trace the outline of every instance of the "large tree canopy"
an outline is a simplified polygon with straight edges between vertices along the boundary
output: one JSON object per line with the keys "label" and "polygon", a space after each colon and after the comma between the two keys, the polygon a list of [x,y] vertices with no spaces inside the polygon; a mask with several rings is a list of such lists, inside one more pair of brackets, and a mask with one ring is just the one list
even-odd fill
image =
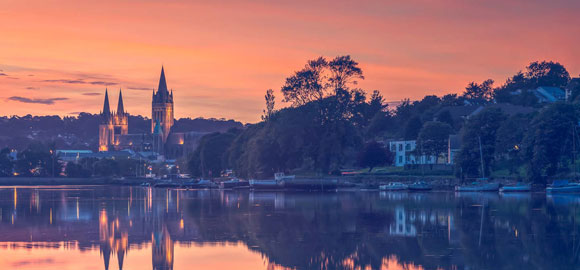
{"label": "large tree canopy", "polygon": [[574,145],[573,143],[575,135],[577,140],[577,133],[578,119],[574,106],[562,103],[557,103],[543,109],[532,121],[530,128],[530,132],[527,132],[524,141],[524,157],[528,162],[528,169],[531,174],[531,179],[536,182],[542,183],[546,182],[544,176],[553,176],[560,172],[567,171],[569,164],[572,159]]}
{"label": "large tree canopy", "polygon": [[433,121],[425,123],[420,131],[418,136],[417,143],[419,151],[427,155],[439,157],[446,152],[448,144],[448,138],[452,131],[451,126],[445,123],[436,121]]}

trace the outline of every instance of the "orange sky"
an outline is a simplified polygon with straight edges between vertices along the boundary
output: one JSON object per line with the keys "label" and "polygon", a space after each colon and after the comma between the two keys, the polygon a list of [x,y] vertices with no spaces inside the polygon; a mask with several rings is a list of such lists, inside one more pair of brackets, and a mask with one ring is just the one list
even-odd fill
{"label": "orange sky", "polygon": [[104,89],[108,86],[115,108],[119,88],[124,89],[125,107],[132,114],[150,115],[151,89],[156,87],[161,66],[165,66],[169,89],[174,89],[176,117],[202,117],[231,118],[245,122],[256,122],[260,118],[265,90],[271,88],[278,92],[286,77],[302,67],[307,60],[321,55],[329,57],[348,53],[360,63],[367,78],[359,85],[369,91],[379,89],[390,102],[405,98],[418,99],[427,94],[441,94],[461,91],[468,82],[491,78],[500,83],[533,60],[555,60],[565,65],[572,76],[578,76],[580,69],[580,1],[568,0],[466,1],[462,0],[356,1],[277,1],[255,0],[251,1],[121,0],[82,1],[72,0],[0,0],[0,115],[51,114],[67,115],[82,111],[97,113],[101,109]]}

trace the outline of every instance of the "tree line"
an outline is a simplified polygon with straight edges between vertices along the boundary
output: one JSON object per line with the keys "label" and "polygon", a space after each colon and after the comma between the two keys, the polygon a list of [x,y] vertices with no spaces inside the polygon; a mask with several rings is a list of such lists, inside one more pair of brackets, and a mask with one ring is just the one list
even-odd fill
{"label": "tree line", "polygon": [[0,177],[69,177],[78,178],[101,177],[133,177],[137,175],[142,176],[151,167],[152,172],[158,174],[165,174],[176,173],[175,171],[171,171],[164,166],[151,164],[149,162],[126,158],[113,159],[105,158],[100,159],[96,158],[82,158],[75,162],[63,162],[56,150],[54,143],[43,143],[37,141],[29,145],[23,150],[17,152],[16,157],[12,153],[13,150],[6,148],[0,150]]}
{"label": "tree line", "polygon": [[[261,122],[225,132],[209,134],[201,139],[199,146],[188,160],[189,171],[195,176],[214,177],[226,169],[234,169],[238,175],[245,177],[270,177],[275,171],[310,174],[338,174],[342,170],[352,168],[369,168],[392,163],[393,154],[385,143],[394,139],[417,140],[418,149],[414,153],[446,158],[449,135],[457,134],[463,143],[456,157],[455,172],[458,177],[477,177],[485,173],[489,175],[493,170],[506,169],[514,176],[536,181],[544,181],[545,177],[568,173],[575,157],[572,153],[573,131],[577,125],[580,84],[577,79],[572,79],[566,69],[557,62],[533,62],[506,80],[505,84],[495,87],[492,79],[469,83],[462,94],[429,95],[418,101],[404,100],[394,108],[389,108],[382,94],[376,90],[370,93],[358,87],[358,82],[364,79],[363,72],[356,61],[347,55],[328,59],[321,57],[308,61],[305,66],[288,77],[280,90],[282,101],[290,106],[276,110],[274,90],[265,91],[266,108]],[[533,90],[540,86],[568,88],[571,94],[568,102],[559,102],[547,105],[539,102]],[[515,113],[497,108],[496,104],[508,104],[522,112]],[[484,108],[475,114],[461,112]],[[480,156],[480,140],[483,157]]]}

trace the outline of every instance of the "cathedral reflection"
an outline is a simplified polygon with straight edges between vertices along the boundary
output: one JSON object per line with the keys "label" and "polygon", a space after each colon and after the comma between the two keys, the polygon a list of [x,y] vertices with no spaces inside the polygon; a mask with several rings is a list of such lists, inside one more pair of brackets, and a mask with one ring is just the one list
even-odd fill
{"label": "cathedral reflection", "polygon": [[[122,269],[132,251],[151,247],[151,269],[172,270],[176,262],[175,245],[185,248],[193,244],[197,246],[219,243],[242,244],[250,251],[262,254],[265,269],[491,269],[506,263],[535,269],[534,265],[578,265],[575,261],[556,262],[525,248],[540,245],[545,249],[554,248],[566,254],[578,249],[574,237],[566,237],[579,229],[573,215],[577,200],[566,197],[535,198],[527,197],[523,199],[494,196],[467,196],[457,197],[452,193],[435,195],[402,193],[374,193],[366,192],[324,193],[243,192],[208,190],[176,190],[134,187],[88,187],[67,189],[39,188],[20,188],[0,189],[0,231],[0,243],[31,243],[43,247],[66,245],[70,248],[85,250],[99,250],[103,265],[101,269]],[[561,235],[557,240],[540,241],[544,235]],[[502,254],[524,252],[526,256],[507,258]],[[558,231],[554,234],[550,226],[557,226]],[[498,262],[486,260],[492,257]]]}

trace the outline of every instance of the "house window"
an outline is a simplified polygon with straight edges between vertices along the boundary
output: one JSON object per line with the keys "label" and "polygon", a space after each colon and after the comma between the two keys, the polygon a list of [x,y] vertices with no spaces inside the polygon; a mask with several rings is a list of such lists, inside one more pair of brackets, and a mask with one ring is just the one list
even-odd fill
{"label": "house window", "polygon": [[402,151],[403,150],[402,145],[403,144],[398,144],[399,146],[399,151]]}
{"label": "house window", "polygon": [[403,158],[402,160],[403,156],[399,156],[399,163],[403,163]]}
{"label": "house window", "polygon": [[407,151],[410,151],[411,149],[411,145],[407,143],[405,147],[406,152]]}

